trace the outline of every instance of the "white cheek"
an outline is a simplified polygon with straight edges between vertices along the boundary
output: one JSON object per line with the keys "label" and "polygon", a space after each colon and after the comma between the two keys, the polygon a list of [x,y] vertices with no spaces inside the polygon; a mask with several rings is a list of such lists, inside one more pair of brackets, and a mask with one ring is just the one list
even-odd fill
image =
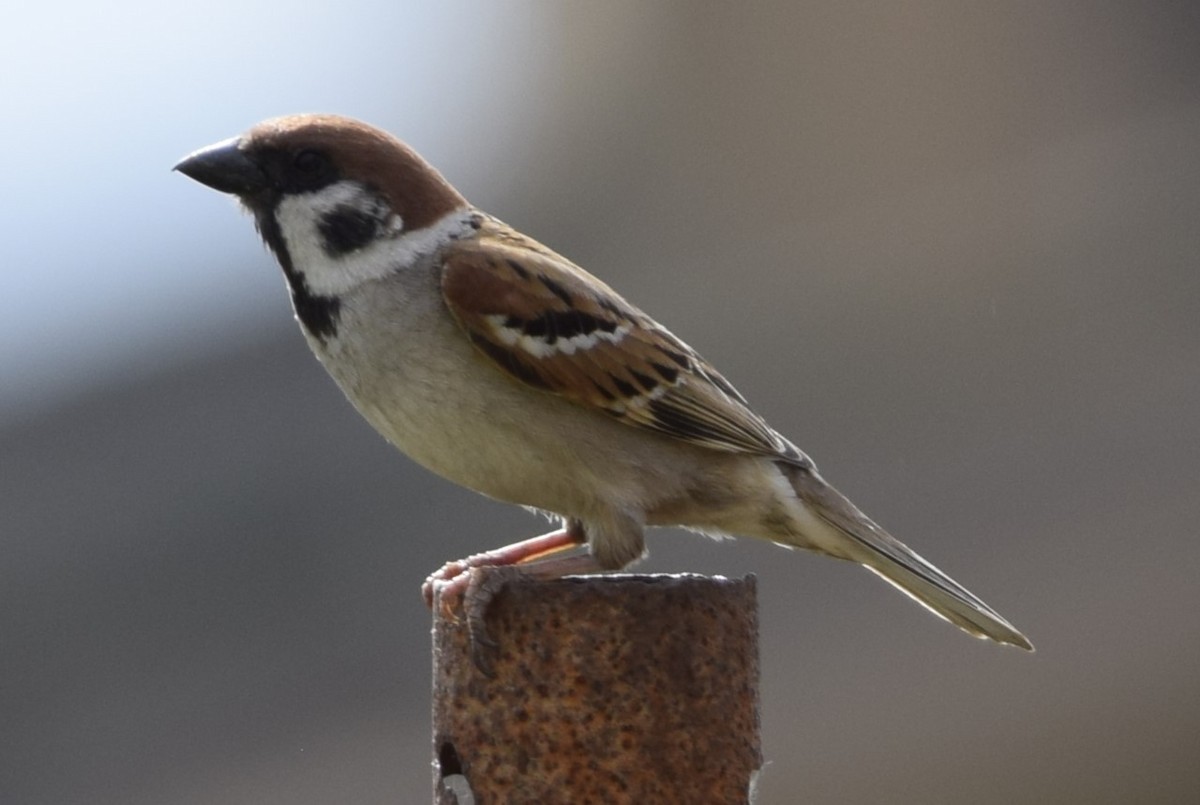
{"label": "white cheek", "polygon": [[465,209],[454,212],[425,229],[402,233],[403,221],[395,214],[388,221],[389,231],[361,249],[334,257],[326,253],[319,223],[329,213],[343,205],[372,203],[371,193],[355,182],[342,181],[315,192],[285,196],[278,205],[275,214],[286,247],[295,269],[303,275],[309,291],[317,295],[336,297],[366,282],[382,278],[413,263],[417,258],[431,253],[453,237],[459,236],[469,228],[470,211]]}

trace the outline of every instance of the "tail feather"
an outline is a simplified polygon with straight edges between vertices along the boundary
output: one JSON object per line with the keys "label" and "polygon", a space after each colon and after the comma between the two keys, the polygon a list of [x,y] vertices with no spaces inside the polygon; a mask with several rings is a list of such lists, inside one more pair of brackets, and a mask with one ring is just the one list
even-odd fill
{"label": "tail feather", "polygon": [[814,471],[800,470],[790,475],[792,484],[800,498],[813,514],[846,538],[839,555],[863,565],[937,615],[973,635],[1033,651],[1033,645],[1024,635],[984,602],[877,525],[834,488],[823,481]]}

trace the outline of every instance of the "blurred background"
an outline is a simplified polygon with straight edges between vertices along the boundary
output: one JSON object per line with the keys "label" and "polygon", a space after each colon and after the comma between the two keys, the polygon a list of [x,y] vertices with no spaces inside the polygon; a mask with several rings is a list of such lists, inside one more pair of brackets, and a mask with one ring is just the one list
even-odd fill
{"label": "blurred background", "polygon": [[862,507],[1026,631],[1039,648],[1033,656],[967,639],[857,568],[764,545],[658,531],[643,570],[760,575],[764,768],[759,803],[1193,803],[1200,794],[1195,741],[1200,728],[1200,538],[1200,13],[1193,2],[768,4],[403,4],[354,0],[323,6],[215,0],[198,10],[136,2],[29,4],[9,12],[0,36],[4,254],[0,322],[0,801],[7,803],[416,803],[430,801],[428,614],[417,591],[425,575],[446,560],[544,530],[546,523],[433,478],[385,445],[340,396],[296,332],[279,272],[234,203],[168,170],[185,153],[283,112],[332,111],[361,117],[406,138],[475,202],[596,272],[700,350]]}

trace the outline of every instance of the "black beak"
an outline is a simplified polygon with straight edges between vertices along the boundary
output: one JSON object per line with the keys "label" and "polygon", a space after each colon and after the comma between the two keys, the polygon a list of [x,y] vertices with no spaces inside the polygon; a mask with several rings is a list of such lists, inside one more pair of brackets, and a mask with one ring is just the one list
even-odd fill
{"label": "black beak", "polygon": [[259,166],[239,149],[240,140],[236,137],[203,148],[192,153],[175,165],[174,169],[195,180],[218,191],[243,196],[254,195],[268,187],[268,179]]}

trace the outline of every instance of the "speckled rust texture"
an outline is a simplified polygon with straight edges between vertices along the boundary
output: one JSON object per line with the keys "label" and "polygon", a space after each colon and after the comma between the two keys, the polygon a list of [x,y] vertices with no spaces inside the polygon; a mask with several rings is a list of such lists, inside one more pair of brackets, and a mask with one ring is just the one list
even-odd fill
{"label": "speckled rust texture", "polygon": [[477,805],[620,803],[747,803],[752,776],[760,766],[756,590],[753,576],[738,580],[692,576],[602,576],[548,581],[518,579],[505,585],[489,606],[487,624],[497,645],[491,656],[495,676],[484,676],[472,662],[466,625],[434,616],[434,801],[440,805],[457,802],[450,788],[469,786]]}

